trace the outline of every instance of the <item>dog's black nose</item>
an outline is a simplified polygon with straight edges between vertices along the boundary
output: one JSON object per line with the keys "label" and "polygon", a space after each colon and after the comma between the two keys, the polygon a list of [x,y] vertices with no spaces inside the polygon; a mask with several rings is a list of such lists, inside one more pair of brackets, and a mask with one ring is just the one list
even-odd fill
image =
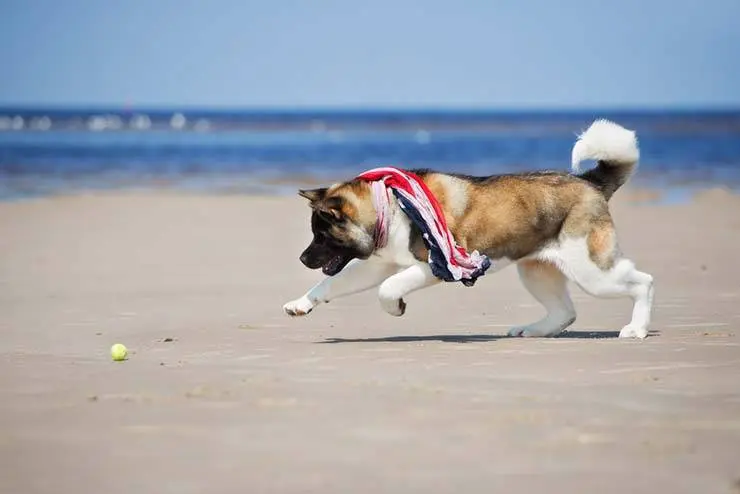
{"label": "dog's black nose", "polygon": [[306,253],[303,253],[299,258],[302,264],[308,266],[307,262],[308,262]]}

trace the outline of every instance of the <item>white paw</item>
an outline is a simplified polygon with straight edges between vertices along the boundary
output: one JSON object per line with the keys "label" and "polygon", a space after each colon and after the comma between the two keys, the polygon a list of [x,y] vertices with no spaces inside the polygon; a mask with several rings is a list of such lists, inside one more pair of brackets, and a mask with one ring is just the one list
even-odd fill
{"label": "white paw", "polygon": [[622,328],[619,335],[620,338],[638,338],[642,339],[646,337],[648,332],[646,327],[635,325],[630,324]]}
{"label": "white paw", "polygon": [[405,312],[406,308],[406,304],[403,299],[381,298],[380,300],[382,308],[389,314],[397,317],[402,316]]}
{"label": "white paw", "polygon": [[569,324],[551,324],[543,325],[539,323],[535,323],[527,326],[519,326],[511,328],[508,333],[509,336],[518,337],[529,337],[533,338],[544,337],[553,337],[559,335]]}
{"label": "white paw", "polygon": [[553,337],[560,334],[576,320],[575,314],[567,313],[562,317],[549,317],[534,323],[524,326],[519,326],[511,328],[508,333],[509,336],[518,337]]}
{"label": "white paw", "polygon": [[314,307],[314,305],[307,297],[303,296],[303,297],[287,303],[283,306],[283,310],[290,316],[304,316],[311,312]]}

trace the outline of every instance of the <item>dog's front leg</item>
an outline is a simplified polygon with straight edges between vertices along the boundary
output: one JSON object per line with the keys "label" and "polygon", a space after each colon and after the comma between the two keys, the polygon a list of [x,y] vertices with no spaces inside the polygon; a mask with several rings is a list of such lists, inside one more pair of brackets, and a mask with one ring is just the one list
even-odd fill
{"label": "dog's front leg", "polygon": [[290,316],[302,316],[308,314],[315,307],[323,302],[328,302],[334,299],[364,291],[379,285],[384,280],[397,271],[397,266],[381,263],[374,260],[363,260],[355,259],[349,263],[340,272],[333,276],[325,278],[313,287],[303,296],[284,305],[283,309]]}
{"label": "dog's front leg", "polygon": [[420,263],[411,266],[385,280],[380,286],[378,293],[381,305],[385,311],[394,316],[400,316],[404,314],[406,306],[403,297],[415,291],[438,283],[440,280],[434,276],[428,263]]}

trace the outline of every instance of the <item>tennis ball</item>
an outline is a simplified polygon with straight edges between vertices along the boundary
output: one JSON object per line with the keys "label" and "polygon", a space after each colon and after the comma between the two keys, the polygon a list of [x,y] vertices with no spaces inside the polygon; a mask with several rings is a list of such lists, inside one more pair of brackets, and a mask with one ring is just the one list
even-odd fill
{"label": "tennis ball", "polygon": [[122,361],[126,359],[127,355],[127,348],[122,344],[118,343],[111,346],[111,356],[114,361]]}

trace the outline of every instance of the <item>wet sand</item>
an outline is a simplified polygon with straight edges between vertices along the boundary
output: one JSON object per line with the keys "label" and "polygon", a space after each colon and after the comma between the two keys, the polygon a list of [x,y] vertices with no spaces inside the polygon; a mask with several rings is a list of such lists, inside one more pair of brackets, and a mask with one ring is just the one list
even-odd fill
{"label": "wet sand", "polygon": [[[281,312],[281,304],[298,296],[322,275],[303,268],[297,257],[309,239],[308,210],[299,198],[115,193],[52,198],[0,204],[0,493],[410,493],[489,492],[710,493],[740,493],[740,272],[740,199],[722,191],[707,191],[687,204],[664,206],[639,201],[654,195],[624,189],[611,201],[622,247],[641,269],[656,276],[653,334],[643,342],[615,338],[630,316],[629,300],[597,300],[572,288],[579,319],[567,334],[554,339],[505,338],[507,327],[537,320],[543,311],[520,284],[513,267],[483,279],[473,288],[447,284],[411,295],[403,319],[384,314],[372,292],[323,305],[306,318],[290,319]],[[118,341],[130,349],[129,360],[114,364],[107,352]]]}

